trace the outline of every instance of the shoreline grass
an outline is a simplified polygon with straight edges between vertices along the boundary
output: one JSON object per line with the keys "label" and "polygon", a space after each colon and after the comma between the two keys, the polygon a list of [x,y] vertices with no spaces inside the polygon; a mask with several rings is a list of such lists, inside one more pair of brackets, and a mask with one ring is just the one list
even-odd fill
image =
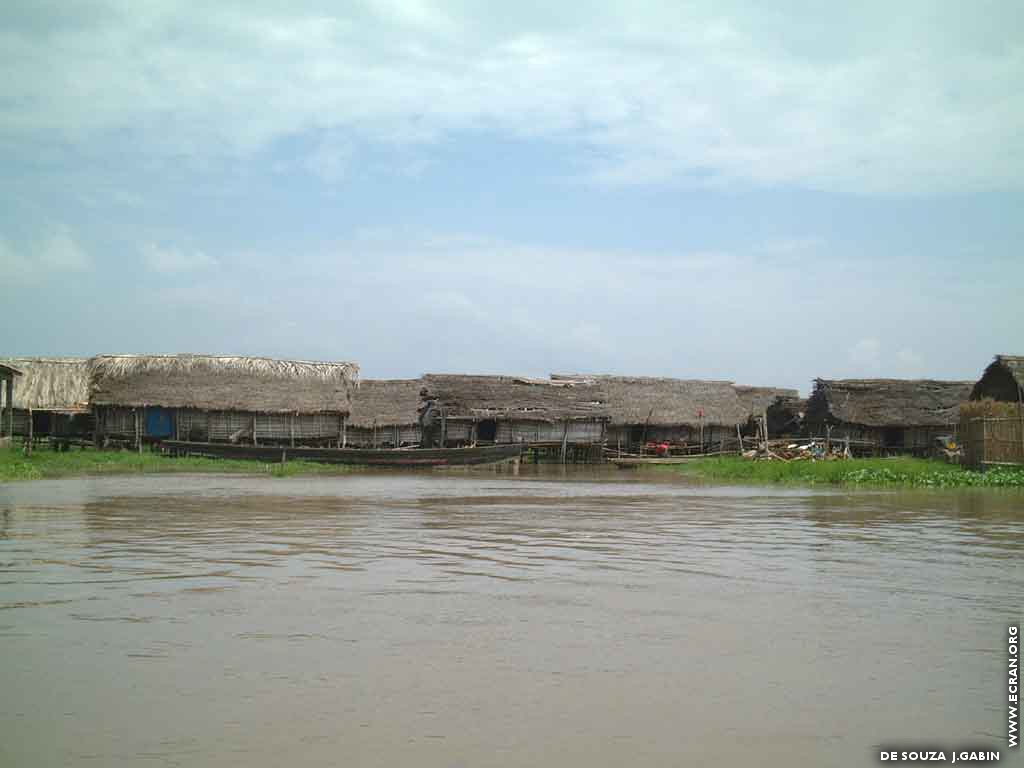
{"label": "shoreline grass", "polygon": [[357,466],[325,464],[295,460],[283,464],[231,459],[220,459],[200,457],[172,457],[148,451],[141,453],[130,451],[100,451],[90,448],[56,452],[46,449],[34,451],[31,456],[25,456],[20,446],[0,448],[0,482],[21,481],[79,476],[144,474],[200,473],[219,474],[227,473],[280,477],[315,475],[342,475],[361,469]]}
{"label": "shoreline grass", "polygon": [[909,458],[875,459],[856,459],[837,461],[755,461],[738,457],[722,457],[702,460],[678,466],[659,468],[710,481],[759,484],[827,485],[840,486],[945,488],[966,487],[1007,487],[1024,488],[1024,468],[994,468],[982,473],[936,460]]}

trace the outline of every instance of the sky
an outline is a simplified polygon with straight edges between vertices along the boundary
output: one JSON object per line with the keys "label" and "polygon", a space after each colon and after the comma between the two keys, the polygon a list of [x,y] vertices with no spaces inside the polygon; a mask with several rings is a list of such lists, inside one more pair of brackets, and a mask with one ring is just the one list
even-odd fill
{"label": "sky", "polygon": [[371,0],[347,2],[183,2],[6,0],[0,8],[0,324],[0,355],[188,352],[357,361],[365,378],[414,377],[429,371],[544,375],[555,371],[720,379],[809,390],[814,377],[977,378],[995,353],[1024,353],[1024,35],[1024,5],[1018,2],[698,3]]}

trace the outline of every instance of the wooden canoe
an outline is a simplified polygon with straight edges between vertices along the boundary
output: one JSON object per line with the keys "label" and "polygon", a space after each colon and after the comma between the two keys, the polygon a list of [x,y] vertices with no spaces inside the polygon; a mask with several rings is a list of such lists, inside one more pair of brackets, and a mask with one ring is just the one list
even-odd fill
{"label": "wooden canoe", "polygon": [[323,463],[346,464],[379,467],[433,467],[479,465],[517,459],[524,448],[518,444],[503,444],[462,448],[402,449],[374,449],[262,446],[171,440],[162,440],[161,445],[166,449],[178,453],[223,458],[248,459],[271,463],[285,462],[290,459]]}

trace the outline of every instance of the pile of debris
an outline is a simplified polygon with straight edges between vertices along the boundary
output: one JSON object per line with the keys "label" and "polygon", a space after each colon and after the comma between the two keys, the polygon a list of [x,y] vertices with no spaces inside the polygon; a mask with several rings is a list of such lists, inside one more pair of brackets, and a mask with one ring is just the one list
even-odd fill
{"label": "pile of debris", "polygon": [[762,441],[754,448],[743,452],[742,457],[753,460],[809,461],[830,460],[839,460],[853,458],[850,449],[849,440],[831,442],[818,439],[809,439],[801,442],[788,442],[784,440],[774,441]]}

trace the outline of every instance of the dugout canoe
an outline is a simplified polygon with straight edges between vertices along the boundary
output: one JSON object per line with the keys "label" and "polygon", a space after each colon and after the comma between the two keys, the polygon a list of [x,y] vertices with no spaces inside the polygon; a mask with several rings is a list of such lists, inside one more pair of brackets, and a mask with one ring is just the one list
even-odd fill
{"label": "dugout canoe", "polygon": [[417,448],[383,449],[298,447],[238,445],[227,443],[196,442],[176,440],[165,440],[160,442],[164,449],[174,453],[221,458],[245,459],[274,463],[296,460],[335,464],[344,464],[379,467],[436,467],[490,464],[519,458],[524,448],[518,444],[504,444],[457,448]]}

